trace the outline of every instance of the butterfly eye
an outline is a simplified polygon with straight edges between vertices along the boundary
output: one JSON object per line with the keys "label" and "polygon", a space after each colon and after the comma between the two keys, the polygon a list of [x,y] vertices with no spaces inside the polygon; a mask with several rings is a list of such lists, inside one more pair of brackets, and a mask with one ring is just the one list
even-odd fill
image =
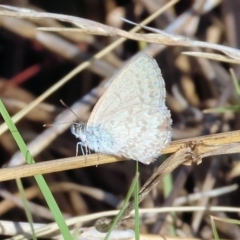
{"label": "butterfly eye", "polygon": [[79,133],[80,128],[78,124],[74,124],[71,126],[71,130],[72,134],[76,135],[80,134]]}

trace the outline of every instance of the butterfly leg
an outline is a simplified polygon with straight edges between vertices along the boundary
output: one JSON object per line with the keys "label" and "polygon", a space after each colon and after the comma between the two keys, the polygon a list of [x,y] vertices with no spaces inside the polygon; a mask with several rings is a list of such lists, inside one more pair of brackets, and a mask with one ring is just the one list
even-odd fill
{"label": "butterfly leg", "polygon": [[88,153],[89,155],[89,150],[88,146],[85,145],[85,150],[86,154],[83,155],[87,156],[85,158],[85,165],[86,163]]}
{"label": "butterfly leg", "polygon": [[76,156],[78,156],[78,152],[79,146],[80,144],[81,151],[83,155],[85,155],[83,149],[82,142],[81,141],[77,143],[76,146]]}
{"label": "butterfly leg", "polygon": [[78,156],[78,150],[80,144],[81,148],[82,150],[82,147],[81,142],[78,142],[76,145],[76,156]]}
{"label": "butterfly leg", "polygon": [[85,146],[85,154],[83,155],[88,155],[88,148],[89,147]]}

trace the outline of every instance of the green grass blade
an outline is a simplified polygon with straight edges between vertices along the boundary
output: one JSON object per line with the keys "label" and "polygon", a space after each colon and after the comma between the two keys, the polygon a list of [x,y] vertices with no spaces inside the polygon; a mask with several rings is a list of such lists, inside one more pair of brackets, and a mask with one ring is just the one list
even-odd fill
{"label": "green grass blade", "polygon": [[[65,239],[69,240],[72,239],[70,232],[61,212],[53,196],[44,179],[42,175],[36,175],[34,177],[48,205],[50,210],[52,213],[55,220],[59,227],[60,231]],[[35,162],[22,138],[16,127],[12,121],[11,118],[8,113],[1,100],[0,101],[0,110],[1,114],[4,119],[18,146],[20,150],[26,159],[27,164],[31,164],[35,163]]]}
{"label": "green grass blade", "polygon": [[240,97],[240,88],[237,77],[236,76],[233,70],[234,69],[230,69],[230,73],[234,84],[235,90]]}
{"label": "green grass blade", "polygon": [[239,112],[240,110],[240,105],[231,105],[233,106],[225,107],[220,107],[216,108],[206,109],[202,112],[206,113],[224,113],[228,111],[235,112]]}
{"label": "green grass blade", "polygon": [[215,240],[219,240],[219,238],[216,227],[214,220],[212,217],[210,217],[212,230],[213,232],[214,238]]}
{"label": "green grass blade", "polygon": [[[140,221],[139,214],[139,179],[138,179],[136,184],[135,187],[134,197],[135,207],[135,239],[138,240],[140,239],[140,223],[139,219]],[[136,163],[136,175],[139,174],[139,165],[137,160]]]}
{"label": "green grass blade", "polygon": [[29,222],[32,233],[32,236],[31,236],[33,240],[37,240],[34,229],[33,220],[31,212],[29,208],[27,199],[25,195],[23,186],[21,180],[22,179],[16,179],[17,186],[19,190],[22,200],[26,214],[28,222]]}
{"label": "green grass blade", "polygon": [[127,206],[131,196],[134,191],[136,185],[139,179],[139,173],[137,172],[135,177],[134,178],[127,195],[124,201],[123,205],[121,209],[117,215],[114,219],[112,224],[108,231],[107,235],[105,236],[104,240],[108,240],[111,233],[114,228],[119,221],[120,218]]}
{"label": "green grass blade", "polygon": [[[164,185],[163,190],[164,198],[166,199],[170,194],[173,190],[173,181],[172,174],[170,174],[166,175],[163,179],[163,187]],[[173,224],[170,224],[170,236],[177,236],[176,231],[176,230]],[[173,216],[173,219],[176,215],[175,212],[174,212],[169,213]]]}

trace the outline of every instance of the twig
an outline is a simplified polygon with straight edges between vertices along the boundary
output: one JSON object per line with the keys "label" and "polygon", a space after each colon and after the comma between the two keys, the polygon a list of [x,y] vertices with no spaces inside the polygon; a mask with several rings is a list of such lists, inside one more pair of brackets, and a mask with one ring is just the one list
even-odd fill
{"label": "twig", "polygon": [[[48,161],[34,164],[0,169],[0,181],[4,181],[19,178],[27,177],[39,174],[45,174],[55,172],[63,171],[73,169],[99,165],[104,164],[126,160],[126,159],[117,157],[99,154],[91,154],[91,155],[75,157],[53,160]],[[174,141],[162,151],[162,154],[170,153],[175,152],[181,148],[184,148],[188,142],[192,142],[203,143],[197,145],[197,149],[198,155],[202,157],[202,158],[210,156],[235,153],[240,153],[240,144],[236,142],[240,142],[240,130],[237,131],[229,132],[198,137],[175,141]]]}

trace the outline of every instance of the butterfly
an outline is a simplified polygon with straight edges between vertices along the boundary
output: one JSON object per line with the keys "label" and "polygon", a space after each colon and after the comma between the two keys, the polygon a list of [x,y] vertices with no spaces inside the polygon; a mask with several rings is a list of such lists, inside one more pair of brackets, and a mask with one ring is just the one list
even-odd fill
{"label": "butterfly", "polygon": [[76,123],[71,126],[71,133],[81,140],[78,144],[99,153],[118,156],[139,161],[145,164],[151,163],[159,156],[162,149],[167,146],[171,139],[171,126],[172,122],[170,112],[166,106],[165,101],[166,94],[165,83],[160,70],[155,60],[146,54],[139,54],[125,65],[112,79],[111,83],[96,104],[86,124],[82,123]]}

